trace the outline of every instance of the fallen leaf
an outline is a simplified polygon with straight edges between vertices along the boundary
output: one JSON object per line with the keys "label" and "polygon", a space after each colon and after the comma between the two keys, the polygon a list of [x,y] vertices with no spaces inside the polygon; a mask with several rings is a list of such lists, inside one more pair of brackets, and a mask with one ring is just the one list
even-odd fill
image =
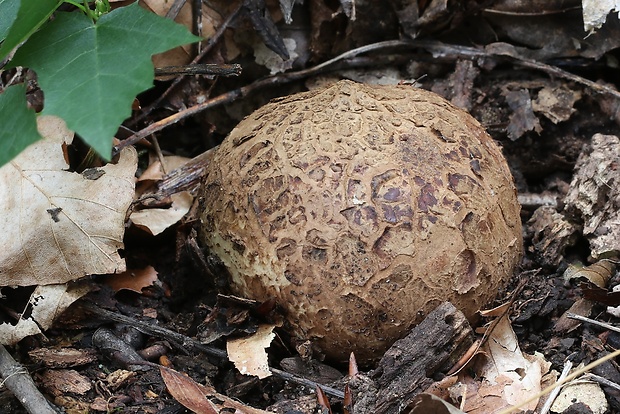
{"label": "fallen leaf", "polygon": [[594,305],[593,301],[583,298],[578,298],[571,306],[571,307],[560,316],[553,327],[554,334],[565,334],[557,336],[563,337],[566,334],[573,331],[582,325],[581,321],[568,317],[569,314],[579,315],[585,317],[590,317],[591,312]]}
{"label": "fallen leaf", "polygon": [[16,286],[58,284],[77,279],[90,274],[114,273],[125,269],[125,263],[118,253],[118,249],[123,248],[125,215],[134,195],[134,175],[137,165],[136,150],[130,147],[123,150],[117,163],[100,167],[106,173],[96,180],[91,180],[76,172],[71,172],[63,154],[63,145],[72,142],[73,133],[60,125],[57,117],[38,117],[40,132],[46,138],[31,145],[12,161],[0,169],[0,226],[3,230],[2,236],[3,248],[0,254],[0,286]]}
{"label": "fallen leaf", "polygon": [[[146,170],[142,173],[138,179],[138,181],[147,181],[145,180],[157,181],[161,180],[165,176],[161,161],[157,160],[150,164]],[[172,171],[186,164],[190,159],[190,158],[179,156],[173,155],[175,156],[168,156],[164,157],[164,160],[167,172]]]}
{"label": "fallen leaf", "polygon": [[436,396],[432,394],[422,393],[417,395],[403,412],[406,414],[427,414],[431,413],[436,414],[466,414],[460,410]]}
{"label": "fallen leaf", "polygon": [[564,86],[558,86],[554,87],[546,86],[539,91],[536,99],[532,101],[532,108],[534,112],[541,113],[555,124],[569,119],[572,114],[577,110],[574,107],[575,102],[581,98],[581,92],[572,90]]}
{"label": "fallen leaf", "polygon": [[[160,367],[160,372],[169,392],[176,400],[187,408],[199,414],[222,413],[226,412],[248,414],[271,414],[269,412],[246,405],[215,391],[213,387],[197,383],[187,376],[172,369],[164,367]],[[205,400],[209,403],[204,403]]]}
{"label": "fallen leaf", "polygon": [[592,32],[596,29],[601,28],[606,21],[608,14],[614,11],[620,12],[620,0],[582,0],[582,8],[584,27],[585,32]]}
{"label": "fallen leaf", "polygon": [[183,191],[170,196],[172,200],[172,205],[168,209],[155,208],[145,209],[133,212],[130,216],[131,221],[137,226],[146,230],[153,235],[158,235],[177,222],[188,212],[192,205],[193,201],[193,197],[189,191]]}
{"label": "fallen leaf", "polygon": [[260,325],[256,333],[248,337],[229,340],[227,344],[228,359],[232,361],[241,374],[248,375],[254,375],[261,379],[270,376],[271,372],[268,365],[268,356],[265,349],[269,347],[271,342],[276,335],[273,333],[274,325]]}
{"label": "fallen leaf", "polygon": [[141,294],[143,288],[150,286],[158,279],[158,272],[151,266],[147,266],[146,268],[140,269],[129,269],[124,272],[118,274],[110,275],[105,279],[105,283],[109,286],[116,292],[123,290],[130,290]]}
{"label": "fallen leaf", "polygon": [[290,59],[283,60],[281,56],[268,47],[263,43],[257,43],[253,45],[255,60],[257,63],[269,69],[271,75],[284,72],[287,70],[292,68],[294,60],[299,56],[296,52],[297,45],[295,40],[291,38],[282,39],[284,45],[290,56]]}
{"label": "fallen leaf", "polygon": [[28,304],[32,306],[32,316],[42,329],[48,329],[59,316],[75,301],[88,293],[91,289],[90,285],[86,283],[78,283],[74,284],[63,284],[38,286],[32,294]]}
{"label": "fallen leaf", "polygon": [[31,295],[28,305],[30,308],[30,317],[26,319],[20,319],[15,326],[7,323],[0,324],[0,344],[7,345],[14,345],[25,337],[42,333],[42,330],[48,329],[62,312],[68,308],[73,302],[83,296],[90,291],[90,286],[85,283],[77,283],[73,284],[65,284],[38,286]]}
{"label": "fallen leaf", "polygon": [[514,141],[516,140],[529,131],[541,132],[542,128],[538,119],[534,114],[532,107],[532,102],[530,98],[529,91],[526,89],[519,89],[521,90],[509,91],[505,91],[504,94],[507,102],[512,112],[510,116],[510,122],[508,126],[507,131],[509,138]]}
{"label": "fallen leaf", "polygon": [[315,391],[317,395],[317,404],[320,408],[320,413],[332,414],[331,406],[329,402],[329,400],[325,392],[318,385],[315,387]]}
{"label": "fallen leaf", "polygon": [[[476,380],[464,374],[460,377],[460,381],[451,387],[451,392],[458,395],[460,391],[466,398],[463,410],[469,414],[486,414],[499,411],[503,408],[514,406],[527,399],[541,390],[542,376],[548,371],[550,364],[540,355],[533,356],[522,353],[507,316],[503,314],[480,351],[479,360],[476,366]],[[521,409],[525,411],[535,409],[539,400],[534,400]]]}
{"label": "fallen leaf", "polygon": [[568,266],[563,275],[565,281],[570,281],[570,280],[583,278],[600,288],[605,288],[615,271],[615,265],[611,260],[603,259],[589,266],[585,266],[572,264]]}
{"label": "fallen leaf", "polygon": [[204,390],[200,386],[200,385],[187,376],[168,368],[160,367],[160,373],[169,392],[181,405],[198,414],[218,414],[219,410],[209,399],[205,398]]}
{"label": "fallen leaf", "polygon": [[0,324],[0,343],[4,345],[14,345],[27,336],[35,335],[41,333],[39,328],[35,321],[31,318],[19,319],[16,325],[5,323]]}

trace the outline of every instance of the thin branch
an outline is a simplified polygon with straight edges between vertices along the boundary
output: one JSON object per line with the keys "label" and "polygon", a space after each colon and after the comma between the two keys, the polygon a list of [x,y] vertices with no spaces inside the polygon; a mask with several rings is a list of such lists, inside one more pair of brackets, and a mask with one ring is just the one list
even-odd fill
{"label": "thin branch", "polygon": [[479,59],[490,58],[511,60],[514,64],[524,67],[542,71],[552,76],[570,80],[590,88],[594,93],[610,95],[620,100],[620,92],[553,66],[517,56],[504,51],[497,51],[454,45],[450,45],[435,41],[403,40],[390,40],[371,44],[348,51],[334,58],[308,69],[280,74],[258,80],[248,85],[218,96],[200,104],[195,105],[154,123],[130,136],[114,149],[115,154],[125,147],[136,143],[151,134],[176,123],[183,119],[204,111],[233,101],[264,87],[285,84],[319,74],[329,69],[336,63],[372,51],[396,48],[416,49],[420,48],[428,51],[436,58],[448,56],[453,59]]}
{"label": "thin branch", "polygon": [[[207,41],[201,52],[194,58],[190,64],[198,64],[215,45],[223,35],[225,31],[240,13],[242,5],[240,4],[232,12],[220,26],[214,34]],[[178,76],[162,94],[153,102],[148,106],[142,110],[140,115],[131,120],[130,124],[134,125],[138,122],[143,119],[155,109],[178,85],[184,78],[184,76]]]}
{"label": "thin branch", "polygon": [[237,64],[191,64],[193,65],[177,66],[170,66],[155,68],[155,77],[172,75],[181,76],[206,75],[213,76],[237,76],[241,74],[241,65]]}
{"label": "thin branch", "polygon": [[[145,322],[117,313],[102,309],[91,303],[82,301],[80,305],[88,311],[104,319],[126,324],[133,326],[141,332],[161,338],[172,340],[190,349],[203,352],[209,355],[224,359],[228,359],[227,351],[205,345],[194,339],[186,336],[174,331],[149,323]],[[286,380],[302,385],[308,386],[313,389],[318,386],[328,394],[338,398],[344,398],[344,393],[338,390],[292,374],[270,367],[272,373]]]}
{"label": "thin branch", "polygon": [[30,413],[35,414],[57,414],[59,413],[45,398],[37,388],[34,382],[25,368],[14,360],[13,358],[3,345],[0,345],[0,385],[4,385],[20,402],[25,409]]}

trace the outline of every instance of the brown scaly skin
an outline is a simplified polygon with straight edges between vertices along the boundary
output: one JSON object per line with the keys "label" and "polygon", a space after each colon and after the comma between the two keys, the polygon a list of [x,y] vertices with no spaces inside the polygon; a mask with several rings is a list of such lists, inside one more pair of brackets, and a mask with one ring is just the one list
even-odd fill
{"label": "brown scaly skin", "polygon": [[441,302],[450,301],[470,319],[497,294],[512,275],[522,253],[520,210],[512,177],[498,146],[472,117],[435,94],[408,86],[374,86],[342,81],[320,89],[272,101],[242,121],[222,144],[208,169],[208,177],[204,188],[203,243],[230,269],[232,290],[241,295],[259,300],[274,296],[286,311],[290,334],[300,339],[311,339],[331,360],[344,361],[353,350],[359,361],[373,361]]}

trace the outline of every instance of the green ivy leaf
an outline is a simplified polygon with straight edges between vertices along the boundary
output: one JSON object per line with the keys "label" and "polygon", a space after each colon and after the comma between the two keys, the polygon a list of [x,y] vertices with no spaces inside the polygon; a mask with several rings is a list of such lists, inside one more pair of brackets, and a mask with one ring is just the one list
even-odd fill
{"label": "green ivy leaf", "polygon": [[0,60],[7,56],[12,50],[36,31],[49,17],[62,1],[56,0],[0,0],[0,40],[5,37],[4,43],[0,47]]}
{"label": "green ivy leaf", "polygon": [[9,86],[0,95],[0,125],[3,125],[0,129],[0,166],[6,164],[30,144],[39,140],[41,137],[37,130],[36,123],[36,115],[34,110],[28,108],[25,93],[26,89],[24,84]]}
{"label": "green ivy leaf", "polygon": [[25,66],[35,70],[45,97],[43,114],[55,115],[64,119],[69,129],[77,133],[104,158],[109,159],[111,153],[112,139],[121,123],[131,114],[131,105],[136,95],[152,86],[154,73],[151,56],[181,45],[201,40],[180,25],[142,9],[136,2],[126,7],[119,8],[101,17],[96,24],[82,13],[58,13],[54,20],[33,35],[16,53],[11,64]]}

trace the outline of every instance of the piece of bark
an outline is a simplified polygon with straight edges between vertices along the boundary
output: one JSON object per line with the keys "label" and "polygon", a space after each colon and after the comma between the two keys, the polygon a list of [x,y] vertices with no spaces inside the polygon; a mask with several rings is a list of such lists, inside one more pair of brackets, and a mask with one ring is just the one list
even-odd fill
{"label": "piece of bark", "polygon": [[205,170],[212,158],[217,147],[215,147],[200,154],[189,161],[180,167],[166,174],[158,185],[158,190],[156,195],[162,198],[183,191],[188,191],[192,192],[196,190],[205,176]]}
{"label": "piece of bark", "polygon": [[434,377],[443,371],[447,371],[467,350],[473,343],[473,332],[465,316],[450,303],[445,302],[428,315],[419,325],[412,329],[408,336],[396,342],[384,355],[377,368],[371,375],[374,379],[378,390],[375,406],[373,412],[377,414],[397,413],[411,402],[415,396],[423,391],[434,382]]}
{"label": "piece of bark", "polygon": [[578,236],[579,227],[568,220],[552,206],[541,206],[535,210],[532,216],[527,223],[527,232],[532,235],[533,252],[540,263],[546,267],[557,267],[564,258],[564,254],[567,248],[575,244]]}
{"label": "piece of bark", "polygon": [[620,223],[618,219],[620,194],[620,167],[620,137],[609,135],[595,134],[590,145],[580,154],[575,167],[575,173],[565,200],[566,210],[581,219],[584,223],[583,234],[590,241],[591,255],[595,258],[609,252],[620,252]]}
{"label": "piece of bark", "polygon": [[38,374],[40,381],[47,393],[57,397],[69,394],[84,395],[92,389],[90,379],[74,370],[70,369],[50,369]]}
{"label": "piece of bark", "polygon": [[96,350],[90,349],[85,349],[63,348],[54,349],[50,348],[39,348],[28,352],[28,354],[34,362],[44,365],[49,368],[65,368],[85,365],[93,362],[97,360]]}

